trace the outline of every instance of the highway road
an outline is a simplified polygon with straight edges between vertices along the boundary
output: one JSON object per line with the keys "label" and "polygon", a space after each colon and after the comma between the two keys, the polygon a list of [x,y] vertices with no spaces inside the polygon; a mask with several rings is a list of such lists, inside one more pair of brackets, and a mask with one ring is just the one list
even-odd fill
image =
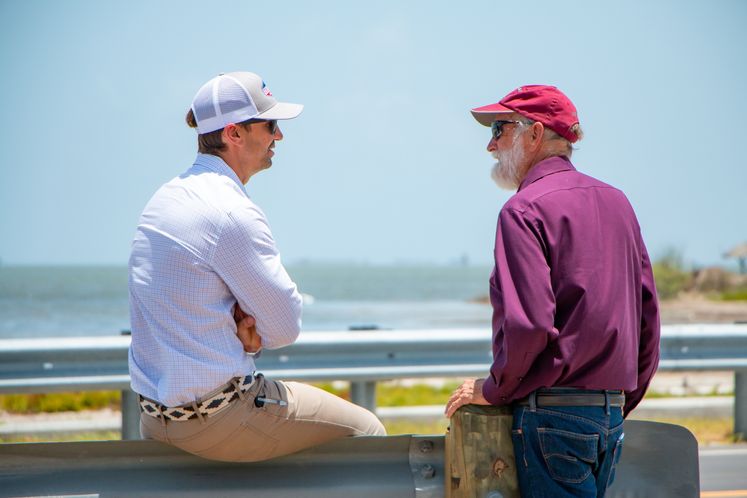
{"label": "highway road", "polygon": [[701,449],[699,453],[700,469],[701,498],[747,498],[747,445],[741,444],[740,445]]}

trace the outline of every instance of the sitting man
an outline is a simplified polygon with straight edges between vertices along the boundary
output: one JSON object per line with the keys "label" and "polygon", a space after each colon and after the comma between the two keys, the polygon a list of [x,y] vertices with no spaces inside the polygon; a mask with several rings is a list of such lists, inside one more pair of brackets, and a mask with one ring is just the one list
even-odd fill
{"label": "sitting man", "polygon": [[243,187],[253,175],[271,166],[276,142],[284,138],[277,121],[297,117],[303,106],[277,102],[259,76],[245,71],[218,75],[199,89],[187,114],[187,125],[197,128],[199,153],[192,167],[160,188],[145,207],[138,224],[129,263],[129,281],[132,341],[128,358],[133,390],[140,395],[141,434],[206,458],[229,461],[256,461],[288,454],[338,437],[386,434],[380,421],[371,412],[309,385],[268,379],[256,372],[255,355],[261,348],[276,349],[293,343],[300,333],[302,301],[295,285],[283,267],[264,213],[249,197]]}

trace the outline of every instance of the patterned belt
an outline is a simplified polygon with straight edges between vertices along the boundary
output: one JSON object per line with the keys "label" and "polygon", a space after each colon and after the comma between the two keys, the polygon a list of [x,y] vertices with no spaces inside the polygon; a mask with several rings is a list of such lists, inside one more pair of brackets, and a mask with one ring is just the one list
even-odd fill
{"label": "patterned belt", "polygon": [[198,413],[204,416],[208,416],[213,415],[222,410],[235,400],[240,398],[239,392],[246,393],[253,384],[255,380],[253,374],[242,378],[238,377],[229,382],[221,391],[216,394],[197,403],[175,407],[167,407],[156,402],[139,395],[139,401],[141,412],[156,418],[163,418],[175,421],[184,421],[193,419],[199,417]]}

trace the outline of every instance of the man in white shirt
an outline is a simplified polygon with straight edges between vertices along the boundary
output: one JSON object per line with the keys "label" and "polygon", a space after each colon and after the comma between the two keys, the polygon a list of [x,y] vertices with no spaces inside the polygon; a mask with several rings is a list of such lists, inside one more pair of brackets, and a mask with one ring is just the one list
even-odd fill
{"label": "man in white shirt", "polygon": [[253,175],[271,166],[275,143],[283,138],[276,120],[297,118],[303,106],[277,102],[259,76],[245,71],[218,75],[200,88],[187,115],[187,124],[197,129],[199,153],[192,167],[160,188],[144,208],[132,246],[129,277],[132,342],[129,359],[132,389],[140,395],[142,437],[159,440],[206,458],[230,461],[256,461],[287,454],[336,438],[357,435],[385,435],[384,427],[371,412],[306,384],[270,380],[256,372],[254,356],[261,348],[275,349],[294,343],[300,331],[302,301],[296,287],[283,267],[264,213],[248,196],[243,187]]}

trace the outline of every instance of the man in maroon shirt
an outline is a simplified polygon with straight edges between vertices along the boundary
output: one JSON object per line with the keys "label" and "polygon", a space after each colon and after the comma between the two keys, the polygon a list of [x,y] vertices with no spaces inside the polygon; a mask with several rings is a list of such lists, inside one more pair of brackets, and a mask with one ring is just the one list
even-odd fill
{"label": "man in maroon shirt", "polygon": [[492,176],[501,187],[518,190],[500,210],[494,251],[495,267],[490,279],[490,296],[493,309],[493,363],[487,378],[466,380],[453,394],[445,410],[449,417],[463,404],[513,405],[513,439],[521,496],[552,497],[603,496],[613,477],[623,442],[623,419],[640,401],[658,364],[660,328],[658,306],[651,265],[634,211],[623,192],[577,171],[570,161],[572,146],[582,135],[575,106],[563,93],[553,86],[533,85],[518,88],[496,103],[471,110],[474,118],[493,129],[488,149],[496,160]]}

